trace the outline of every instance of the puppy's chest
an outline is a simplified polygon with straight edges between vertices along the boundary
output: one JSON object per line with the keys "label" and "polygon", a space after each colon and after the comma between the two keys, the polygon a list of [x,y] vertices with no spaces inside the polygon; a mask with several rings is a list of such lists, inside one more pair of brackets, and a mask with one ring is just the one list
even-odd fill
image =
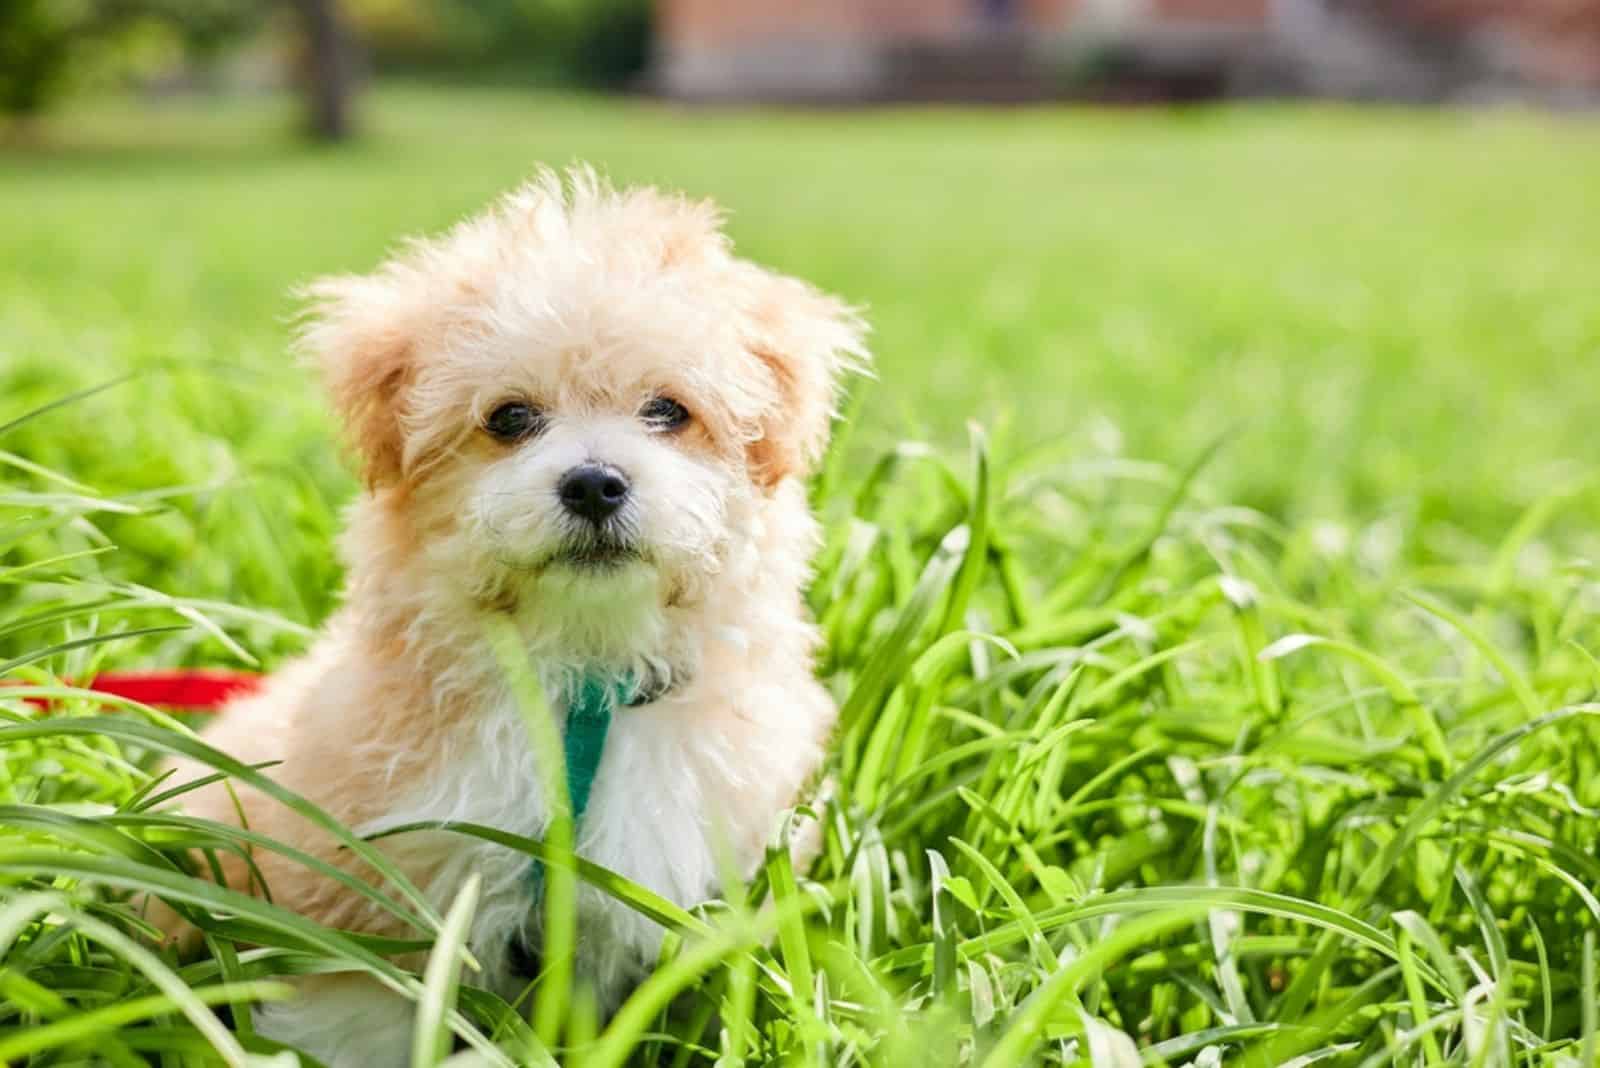
{"label": "puppy's chest", "polygon": [[[716,874],[704,806],[707,757],[716,744],[651,709],[618,709],[602,736],[589,741],[600,746],[585,807],[576,830],[578,852],[587,859],[615,871],[685,905],[699,903],[713,888]],[[487,707],[470,739],[443,752],[434,783],[413,801],[418,810],[406,815],[415,820],[460,820],[486,825],[530,837],[542,837],[550,820],[545,788],[526,725],[515,707]],[[501,858],[500,863],[515,864],[515,858]]]}

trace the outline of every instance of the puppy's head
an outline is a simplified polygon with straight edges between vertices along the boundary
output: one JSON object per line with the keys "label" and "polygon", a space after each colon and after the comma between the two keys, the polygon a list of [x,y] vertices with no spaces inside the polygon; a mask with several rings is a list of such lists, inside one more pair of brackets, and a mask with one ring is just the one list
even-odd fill
{"label": "puppy's head", "polygon": [[840,302],[733,256],[713,208],[648,190],[615,192],[584,170],[562,178],[548,173],[439,238],[415,242],[372,274],[317,282],[302,342],[321,367],[377,504],[405,518],[419,561],[485,606],[536,607],[554,639],[581,655],[625,653],[638,642],[628,619],[699,598],[783,481],[803,476],[825,446],[839,375],[865,361],[862,322]]}

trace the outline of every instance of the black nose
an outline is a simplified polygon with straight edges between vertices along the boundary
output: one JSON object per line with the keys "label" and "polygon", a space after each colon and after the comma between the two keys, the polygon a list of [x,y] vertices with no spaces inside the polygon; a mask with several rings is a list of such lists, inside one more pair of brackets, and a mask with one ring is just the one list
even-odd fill
{"label": "black nose", "polygon": [[560,499],[567,510],[598,525],[616,512],[625,501],[629,491],[629,483],[620,471],[611,466],[595,463],[586,463],[570,469],[561,479],[558,488]]}

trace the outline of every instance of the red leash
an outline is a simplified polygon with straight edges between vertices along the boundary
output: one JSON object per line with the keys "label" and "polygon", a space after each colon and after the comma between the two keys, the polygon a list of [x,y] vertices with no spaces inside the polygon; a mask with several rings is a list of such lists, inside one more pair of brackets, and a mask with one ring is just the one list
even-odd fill
{"label": "red leash", "polygon": [[[264,677],[251,673],[204,669],[183,669],[166,671],[107,672],[97,675],[82,688],[148,705],[193,711],[215,712],[234,697],[243,696],[258,690]],[[42,699],[30,698],[30,703],[42,705],[49,703]]]}

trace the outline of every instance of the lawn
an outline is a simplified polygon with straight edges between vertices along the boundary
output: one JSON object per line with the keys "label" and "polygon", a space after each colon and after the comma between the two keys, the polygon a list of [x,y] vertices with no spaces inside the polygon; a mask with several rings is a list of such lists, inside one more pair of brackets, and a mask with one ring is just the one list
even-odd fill
{"label": "lawn", "polygon": [[[774,861],[733,907],[682,918],[683,950],[593,1042],[579,1013],[553,1046],[563,1064],[1221,1064],[1588,1065],[1596,1062],[1600,912],[1600,624],[1600,433],[1600,126],[1533,115],[1261,107],[1158,112],[912,110],[831,114],[681,111],[641,102],[392,87],[368,97],[368,137],[341,151],[297,146],[281,101],[85,105],[0,152],[0,667],[15,683],[0,708],[0,1063],[205,1064],[257,1045],[237,1004],[280,995],[270,976],[332,965],[384,969],[361,942],[256,904],[215,925],[205,956],[182,960],[140,949],[127,892],[151,887],[203,907],[207,886],[176,868],[185,844],[232,844],[177,826],[141,768],[152,749],[189,744],[163,716],[69,696],[50,718],[22,699],[104,666],[282,661],[329,610],[339,587],[331,540],[354,484],[309,376],[285,354],[295,284],[325,272],[365,269],[401,235],[442,227],[545,162],[591,159],[620,182],[653,181],[717,198],[743,251],[862,303],[876,330],[877,379],[860,384],[815,493],[829,530],[811,597],[829,639],[822,670],[845,706],[824,856],[798,879]],[[535,1034],[484,996],[463,996],[455,1023],[495,1063],[548,1063]],[[110,388],[49,409],[50,402],[132,374]]]}

